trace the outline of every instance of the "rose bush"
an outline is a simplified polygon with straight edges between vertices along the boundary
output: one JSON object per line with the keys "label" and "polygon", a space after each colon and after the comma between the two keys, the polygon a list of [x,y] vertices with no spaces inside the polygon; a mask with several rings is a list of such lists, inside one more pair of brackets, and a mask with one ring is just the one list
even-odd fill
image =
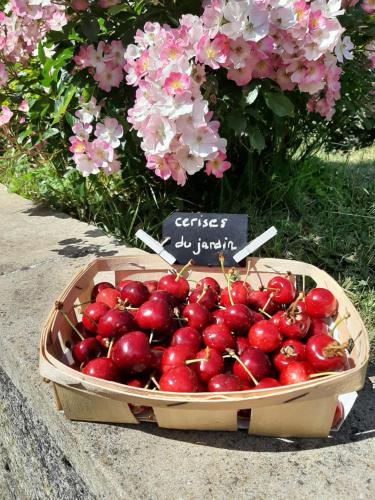
{"label": "rose bush", "polygon": [[[248,0],[164,1],[76,0],[56,3],[51,0],[11,0],[0,14],[0,106],[1,146],[6,155],[29,154],[37,162],[47,154],[58,158],[58,176],[72,176],[77,184],[82,185],[75,171],[86,177],[97,174],[104,178],[115,173],[124,181],[141,176],[138,185],[146,184],[153,189],[153,196],[163,197],[166,189],[176,196],[174,187],[153,179],[145,170],[164,180],[171,179],[184,188],[184,196],[201,207],[214,208],[220,199],[233,199],[235,193],[247,203],[249,195],[272,196],[272,181],[290,175],[290,166],[325,146],[345,139],[360,129],[366,139],[373,128],[371,101],[373,74],[374,7],[372,0],[355,1],[325,0]],[[215,178],[225,178],[218,191]]]}

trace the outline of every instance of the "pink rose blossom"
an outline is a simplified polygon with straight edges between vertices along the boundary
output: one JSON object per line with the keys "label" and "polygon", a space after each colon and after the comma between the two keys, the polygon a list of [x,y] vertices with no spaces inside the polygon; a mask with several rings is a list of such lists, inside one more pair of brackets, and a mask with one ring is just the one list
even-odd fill
{"label": "pink rose blossom", "polygon": [[168,94],[172,95],[176,94],[180,94],[189,89],[190,85],[190,78],[186,74],[171,72],[164,82],[164,89]]}
{"label": "pink rose blossom", "polygon": [[217,156],[212,160],[206,162],[206,166],[205,171],[207,175],[213,175],[217,178],[221,178],[223,177],[223,173],[231,167],[231,166],[230,162],[226,161],[226,156],[223,152],[218,152]]}
{"label": "pink rose blossom", "polygon": [[9,108],[9,107],[3,105],[1,108],[0,115],[0,127],[1,127],[7,124],[11,119],[13,115],[13,113]]}

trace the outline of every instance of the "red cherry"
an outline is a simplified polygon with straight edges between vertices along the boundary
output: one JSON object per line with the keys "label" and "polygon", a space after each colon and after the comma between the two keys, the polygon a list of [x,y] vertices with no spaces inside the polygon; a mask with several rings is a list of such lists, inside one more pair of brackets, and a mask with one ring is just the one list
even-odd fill
{"label": "red cherry", "polygon": [[310,327],[308,333],[309,336],[315,335],[322,334],[328,335],[329,333],[328,325],[321,319],[312,317]]}
{"label": "red cherry", "polygon": [[230,286],[230,293],[232,300],[231,302],[229,295],[228,287],[223,288],[220,297],[220,304],[225,307],[228,307],[233,304],[240,304],[249,305],[249,295],[251,292],[251,288],[249,284],[245,282],[239,281],[234,281]]}
{"label": "red cherry", "polygon": [[290,385],[302,382],[309,381],[309,375],[315,372],[314,370],[308,362],[304,361],[298,362],[299,361],[294,361],[281,370],[280,375],[280,381],[281,385]]}
{"label": "red cherry", "polygon": [[250,346],[255,347],[266,353],[272,352],[278,348],[281,344],[282,340],[282,336],[277,327],[271,322],[267,320],[264,320],[257,323],[251,327],[249,331],[248,338]]}
{"label": "red cherry", "polygon": [[236,351],[239,356],[241,356],[244,351],[250,347],[248,340],[246,337],[238,337],[235,339],[236,345]]}
{"label": "red cherry", "polygon": [[291,280],[286,277],[280,276],[276,276],[270,280],[267,285],[267,291],[268,295],[272,297],[272,299],[275,303],[283,305],[288,304],[292,302],[296,294],[296,290]]}
{"label": "red cherry", "polygon": [[98,303],[102,303],[106,304],[109,308],[113,309],[119,303],[121,296],[120,292],[116,289],[112,288],[106,288],[101,291],[98,294],[96,298],[96,302]]}
{"label": "red cherry", "polygon": [[254,324],[260,321],[262,321],[264,320],[264,316],[260,313],[256,311],[251,310],[253,322]]}
{"label": "red cherry", "polygon": [[334,428],[338,426],[338,424],[340,424],[344,417],[344,408],[343,404],[339,401],[336,407],[331,427]]}
{"label": "red cherry", "polygon": [[242,334],[246,334],[253,323],[253,316],[251,311],[246,305],[242,304],[237,304],[228,307],[224,312],[224,318],[226,326],[232,331],[240,335]]}
{"label": "red cherry", "polygon": [[121,294],[121,300],[130,305],[134,307],[138,307],[148,300],[149,295],[149,291],[144,285],[144,284],[138,281],[134,281],[129,283],[122,289]]}
{"label": "red cherry", "polygon": [[91,332],[96,333],[97,331],[98,323],[102,315],[104,315],[110,309],[108,305],[100,302],[95,302],[97,303],[90,304],[86,307],[83,313],[82,322],[84,327]]}
{"label": "red cherry", "polygon": [[129,283],[133,283],[133,280],[126,279],[122,279],[117,285],[116,287],[121,293],[123,289],[123,288],[129,284]]}
{"label": "red cherry", "polygon": [[213,377],[209,380],[207,388],[209,392],[229,392],[240,391],[242,386],[241,381],[237,376],[229,374],[218,374]]}
{"label": "red cherry", "polygon": [[212,312],[211,313],[211,320],[213,324],[224,324],[225,322],[224,318],[225,316],[225,311],[222,309],[218,309]]}
{"label": "red cherry", "polygon": [[235,346],[235,341],[228,327],[224,325],[220,325],[214,324],[215,325],[210,325],[205,328],[202,334],[203,341],[206,346],[215,349],[220,353],[224,353],[227,348],[233,349]]}
{"label": "red cherry", "polygon": [[219,295],[221,290],[219,283],[213,278],[211,277],[205,277],[198,281],[197,285],[196,283],[196,288],[200,288],[204,286],[205,285],[209,286],[212,289]]}
{"label": "red cherry", "polygon": [[187,280],[181,276],[177,276],[170,274],[164,276],[159,280],[158,285],[158,290],[162,290],[167,292],[177,299],[180,302],[184,301],[187,297],[189,293],[189,284]]}
{"label": "red cherry", "polygon": [[282,385],[279,381],[273,378],[267,377],[265,378],[263,378],[254,388],[253,386],[253,390],[267,389],[270,388],[278,387]]}
{"label": "red cherry", "polygon": [[161,391],[178,392],[197,392],[199,388],[199,384],[198,379],[196,373],[192,369],[185,365],[181,365],[171,369],[161,377],[159,383]]}
{"label": "red cherry", "polygon": [[133,331],[124,335],[114,343],[111,353],[111,357],[115,364],[122,370],[130,374],[141,373],[151,366],[152,357],[148,338],[145,333],[138,331]]}
{"label": "red cherry", "polygon": [[205,307],[198,303],[192,303],[194,304],[189,304],[185,306],[182,313],[182,317],[187,320],[187,326],[194,328],[199,331],[201,331],[209,324],[210,320],[210,313]]}
{"label": "red cherry", "polygon": [[277,311],[269,320],[271,322],[278,328],[279,328],[280,320],[284,315],[285,313],[285,311],[279,310],[281,311]]}
{"label": "red cherry", "polygon": [[100,336],[104,338],[119,337],[124,334],[130,331],[134,330],[135,325],[134,321],[133,316],[126,311],[124,311],[117,309],[111,309],[103,315],[101,317],[98,324],[97,333]]}
{"label": "red cherry", "polygon": [[308,293],[305,298],[306,312],[312,317],[323,318],[327,318],[335,315],[337,311],[338,305],[337,301],[333,294],[329,290],[322,288],[315,288]]}
{"label": "red cherry", "polygon": [[[75,326],[76,330],[80,333],[83,338],[86,338],[93,337],[94,333],[87,329],[83,324],[83,322],[78,322]],[[73,329],[72,334],[72,341],[75,343],[79,342],[83,339],[81,337],[77,335],[77,334]]]}
{"label": "red cherry", "polygon": [[114,287],[111,283],[107,282],[99,282],[101,283],[97,283],[93,288],[91,294],[91,300],[94,301],[99,293],[100,292],[106,288],[114,288]]}
{"label": "red cherry", "polygon": [[303,361],[306,359],[305,350],[305,345],[299,341],[294,339],[288,339],[283,342],[278,350],[274,355],[272,359],[274,365],[276,369],[280,372],[284,368],[291,363],[295,361]]}
{"label": "red cherry", "polygon": [[[240,358],[243,363],[254,377],[258,380],[269,376],[271,372],[271,364],[267,355],[258,349],[250,347],[244,351]],[[254,384],[248,374],[237,360],[233,366],[233,374],[237,375],[240,379],[247,383],[251,386]]]}
{"label": "red cherry", "polygon": [[289,316],[286,311],[281,317],[279,321],[279,327],[280,331],[284,336],[288,338],[299,339],[306,337],[308,331],[310,326],[310,317],[304,312],[298,313],[293,316]]}
{"label": "red cherry", "polygon": [[200,380],[205,383],[208,383],[211,378],[216,375],[222,372],[224,368],[224,362],[222,356],[214,349],[207,347],[196,354],[195,359],[202,359],[202,361],[194,363],[192,366]]}
{"label": "red cherry", "polygon": [[157,290],[158,282],[159,281],[153,280],[150,280],[142,282],[147,289],[150,294]]}
{"label": "red cherry", "polygon": [[267,292],[263,290],[253,290],[249,295],[249,306],[253,309],[257,311],[260,309],[264,310],[267,313],[272,315],[277,311],[278,307],[273,300],[269,297]]}
{"label": "red cherry", "polygon": [[156,370],[157,372],[161,372],[162,370],[162,358],[166,348],[162,346],[156,346],[151,349],[151,353],[152,357],[150,367],[151,370]]}
{"label": "red cherry", "polygon": [[171,306],[167,302],[160,300],[148,301],[143,303],[139,308],[136,314],[136,322],[142,330],[151,330],[162,334],[169,333],[173,324],[173,312]]}
{"label": "red cherry", "polygon": [[186,360],[187,360],[194,356],[196,353],[192,352],[191,347],[186,345],[177,345],[167,348],[164,352],[162,358],[161,365],[162,373],[166,373],[172,368],[179,366],[184,365]]}
{"label": "red cherry", "polygon": [[110,358],[97,358],[92,360],[82,369],[82,373],[94,377],[111,381],[118,381],[119,377],[119,372],[117,367]]}
{"label": "red cherry", "polygon": [[152,292],[148,300],[151,301],[161,300],[169,303],[172,308],[176,306],[176,298],[171,295],[168,292],[160,290],[155,290],[157,291]]}
{"label": "red cherry", "polygon": [[190,347],[194,351],[194,355],[200,349],[202,338],[201,334],[196,329],[189,327],[183,327],[176,330],[173,335],[171,341],[170,346],[179,345],[186,345]]}
{"label": "red cherry", "polygon": [[309,338],[306,345],[306,358],[307,360],[317,372],[332,371],[340,371],[344,370],[347,360],[347,356],[345,352],[345,347],[328,335],[321,334],[319,335],[315,335]]}
{"label": "red cherry", "polygon": [[72,352],[73,358],[79,367],[82,363],[87,363],[91,360],[98,357],[101,353],[101,346],[95,338],[91,337],[83,340],[74,345]]}
{"label": "red cherry", "polygon": [[131,379],[131,380],[126,382],[126,385],[133,387],[139,388],[143,388],[144,386],[144,385],[140,380],[136,379]]}
{"label": "red cherry", "polygon": [[196,288],[190,295],[188,299],[189,303],[199,303],[205,307],[209,310],[213,309],[217,303],[218,297],[217,293],[211,288],[206,286],[206,288]]}

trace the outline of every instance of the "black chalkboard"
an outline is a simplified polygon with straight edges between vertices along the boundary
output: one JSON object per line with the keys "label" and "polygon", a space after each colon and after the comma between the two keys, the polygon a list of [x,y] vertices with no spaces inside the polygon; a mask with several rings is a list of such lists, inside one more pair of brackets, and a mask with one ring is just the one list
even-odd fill
{"label": "black chalkboard", "polygon": [[235,266],[239,265],[231,257],[247,244],[248,222],[248,216],[243,214],[192,213],[175,212],[163,222],[163,239],[171,238],[164,246],[165,250],[175,256],[179,264],[185,264],[192,258],[197,265],[211,265],[215,266],[219,264],[218,257],[220,253],[224,254],[226,266]]}

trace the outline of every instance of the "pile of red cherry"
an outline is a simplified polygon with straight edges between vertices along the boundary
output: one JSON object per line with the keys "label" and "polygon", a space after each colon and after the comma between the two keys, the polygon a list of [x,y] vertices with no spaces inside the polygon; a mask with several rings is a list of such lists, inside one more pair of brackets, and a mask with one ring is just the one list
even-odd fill
{"label": "pile of red cherry", "polygon": [[292,275],[274,276],[267,284],[266,288],[252,289],[246,280],[241,280],[232,269],[227,273],[223,270],[227,285],[223,289],[213,277],[206,277],[195,283],[191,290],[183,269],[180,273],[166,274],[157,281],[144,281],[123,280],[115,286],[106,282],[98,283],[92,291],[92,303],[86,306],[81,322],[74,327],[72,353],[77,368],[87,375],[136,387],[175,392],[225,392],[272,388],[307,381],[348,368],[347,346],[332,339],[333,329],[328,327],[337,314],[337,300],[329,290],[315,287],[306,294],[297,292]]}

